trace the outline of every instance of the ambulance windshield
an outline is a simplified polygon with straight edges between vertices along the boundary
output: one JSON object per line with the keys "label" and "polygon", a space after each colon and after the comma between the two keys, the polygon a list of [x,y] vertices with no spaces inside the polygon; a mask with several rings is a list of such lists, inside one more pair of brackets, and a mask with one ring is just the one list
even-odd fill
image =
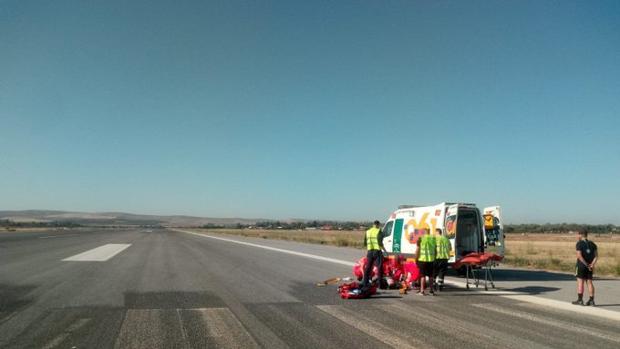
{"label": "ambulance windshield", "polygon": [[388,221],[385,225],[382,231],[383,237],[387,237],[391,235],[392,231],[392,229],[394,221]]}

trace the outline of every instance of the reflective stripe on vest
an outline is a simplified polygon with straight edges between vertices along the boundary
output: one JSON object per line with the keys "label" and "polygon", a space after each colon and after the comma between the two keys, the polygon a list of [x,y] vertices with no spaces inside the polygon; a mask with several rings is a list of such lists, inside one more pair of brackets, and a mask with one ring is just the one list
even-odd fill
{"label": "reflective stripe on vest", "polygon": [[378,241],[378,236],[380,232],[380,229],[374,227],[369,229],[366,232],[366,239],[367,249],[370,250],[380,250],[379,244]]}
{"label": "reflective stripe on vest", "polygon": [[421,238],[420,245],[420,252],[419,250],[418,260],[422,262],[432,262],[435,260],[436,250],[436,240],[434,236],[429,235],[425,235]]}
{"label": "reflective stripe on vest", "polygon": [[436,259],[449,259],[450,243],[449,239],[447,237],[443,236],[437,236],[436,239]]}

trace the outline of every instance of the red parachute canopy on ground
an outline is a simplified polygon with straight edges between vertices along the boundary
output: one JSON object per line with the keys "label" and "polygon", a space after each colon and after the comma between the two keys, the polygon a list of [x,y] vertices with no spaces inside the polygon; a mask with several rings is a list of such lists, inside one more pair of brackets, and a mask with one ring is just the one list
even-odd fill
{"label": "red parachute canopy on ground", "polygon": [[[416,263],[412,261],[407,261],[401,256],[385,259],[382,266],[383,270],[383,276],[390,277],[395,281],[399,281],[402,279],[410,284],[419,278],[419,270]],[[354,264],[353,269],[353,273],[357,278],[358,280],[362,280],[365,266],[367,262],[367,258],[363,257]],[[376,277],[378,274],[378,270],[376,266],[373,267],[372,277]]]}

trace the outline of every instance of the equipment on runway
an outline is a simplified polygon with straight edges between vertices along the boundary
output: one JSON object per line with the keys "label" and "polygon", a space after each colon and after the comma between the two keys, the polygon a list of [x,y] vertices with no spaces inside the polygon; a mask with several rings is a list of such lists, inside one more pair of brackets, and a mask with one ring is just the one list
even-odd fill
{"label": "equipment on runway", "polygon": [[498,265],[503,258],[504,257],[493,253],[471,253],[458,260],[454,264],[454,268],[458,269],[464,266],[466,269],[466,288],[470,289],[470,275],[472,276],[474,285],[478,287],[480,283],[480,274],[483,269],[484,273],[484,286],[485,290],[488,290],[487,282],[490,282],[492,288],[495,288],[492,273],[492,268]]}
{"label": "equipment on runway", "polygon": [[368,298],[372,295],[376,294],[377,290],[377,287],[375,283],[372,283],[369,288],[365,289],[361,288],[361,284],[358,282],[353,281],[353,282],[343,284],[338,287],[338,292],[343,299],[361,299]]}
{"label": "equipment on runway", "polygon": [[351,277],[335,277],[326,280],[322,282],[317,283],[316,286],[321,287],[328,285],[336,284],[339,282],[349,282],[353,280],[353,278]]}
{"label": "equipment on runway", "polygon": [[376,267],[373,270],[373,275],[370,287],[366,290],[362,290],[359,282],[363,277],[363,271],[367,261],[365,257],[360,259],[353,267],[353,274],[357,276],[358,282],[353,281],[352,277],[334,277],[315,284],[320,287],[341,282],[345,282],[338,287],[338,291],[342,299],[356,299],[367,298],[377,293],[378,286],[382,281],[388,288],[395,289],[399,289],[400,294],[406,294],[408,290],[419,277],[420,273],[415,261],[392,256],[385,259],[382,265],[384,276],[384,280],[377,280],[378,271]]}
{"label": "equipment on runway", "polygon": [[[420,273],[416,260],[418,239],[428,230],[435,236],[437,229],[442,229],[450,241],[451,249],[448,262],[455,269],[464,268],[469,289],[471,275],[477,288],[481,279],[481,272],[484,271],[484,287],[488,289],[487,283],[494,287],[492,268],[498,265],[504,255],[504,234],[500,206],[487,207],[483,210],[478,209],[474,203],[452,203],[444,202],[433,206],[402,205],[390,215],[382,229],[383,244],[388,253],[382,263],[383,280],[376,280],[378,273],[377,266],[373,266],[371,278],[375,293],[377,285],[387,286],[388,288],[399,289],[400,294],[405,294],[419,281]],[[370,296],[353,290],[360,285],[351,282],[341,285],[338,289],[342,298],[364,298]],[[363,279],[363,272],[367,261],[365,257],[355,262],[352,272],[359,282]],[[332,278],[316,285],[323,286],[349,280],[342,278]]]}

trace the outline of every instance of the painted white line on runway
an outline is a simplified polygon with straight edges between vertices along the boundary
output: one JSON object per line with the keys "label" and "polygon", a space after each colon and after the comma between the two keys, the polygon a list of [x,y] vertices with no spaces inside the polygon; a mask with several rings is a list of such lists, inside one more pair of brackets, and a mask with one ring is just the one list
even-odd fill
{"label": "painted white line on runway", "polygon": [[182,232],[198,236],[203,237],[244,245],[288,254],[324,261],[347,266],[353,266],[355,263],[350,262],[322,256],[305,253],[289,250],[271,247],[263,245],[246,242],[230,239],[218,237],[196,233],[188,231],[180,230],[174,230],[177,231]]}
{"label": "painted white line on runway", "polygon": [[204,309],[190,309],[187,311],[195,311],[199,312],[203,320],[206,331],[206,336],[216,342],[215,347],[224,349],[231,348],[260,348],[248,331],[232,312],[227,308],[208,308]]}
{"label": "painted white line on runway", "polygon": [[[502,332],[489,327],[482,324],[470,321],[456,321],[456,314],[450,313],[445,314],[433,308],[420,307],[419,304],[407,303],[391,303],[379,308],[393,315],[397,318],[401,317],[412,323],[412,329],[418,321],[423,323],[423,327],[428,326],[444,333],[446,337],[456,333],[463,333],[461,334],[475,333],[476,336],[469,338],[464,338],[464,342],[458,346],[463,348],[476,347],[476,341],[492,343],[495,346],[501,348],[527,348],[552,349],[543,344],[525,338],[521,338],[516,334]],[[438,297],[423,297],[427,301],[436,301]],[[475,341],[470,343],[468,339]],[[449,327],[445,326],[450,323]]]}
{"label": "painted white line on runway", "polygon": [[63,237],[76,236],[80,234],[68,234],[66,235],[55,235],[39,237],[39,239],[41,239],[56,238]]}
{"label": "painted white line on runway", "polygon": [[472,304],[472,306],[496,312],[504,315],[511,316],[535,322],[569,331],[592,336],[615,342],[620,343],[620,336],[613,334],[613,335],[601,332],[600,330],[592,327],[585,326],[582,324],[575,324],[562,321],[522,311],[518,311],[512,308],[508,309],[495,304],[484,303],[482,304]]}
{"label": "painted white line on runway", "polygon": [[61,261],[100,261],[98,262],[106,261],[110,259],[130,246],[132,244],[107,244],[84,252],[64,259]]}
{"label": "painted white line on runway", "polygon": [[560,301],[556,300],[533,296],[520,294],[515,294],[513,295],[503,295],[503,297],[529,303],[552,307],[556,309],[574,312],[582,314],[606,318],[611,320],[620,321],[620,312],[613,311],[596,307],[582,306],[573,305],[569,302]]}
{"label": "painted white line on runway", "polygon": [[[378,322],[361,321],[358,313],[341,306],[331,305],[317,305],[316,307],[322,311],[349,325],[386,344],[395,348],[404,348],[415,349],[410,340],[402,338],[402,334]],[[429,344],[424,347],[430,348]]]}
{"label": "painted white line on runway", "polygon": [[[620,312],[613,311],[594,307],[587,307],[575,306],[567,302],[529,295],[524,295],[518,292],[499,290],[492,290],[486,291],[473,289],[472,291],[486,294],[499,296],[526,302],[550,307],[562,310],[566,310],[589,315],[599,317],[620,321]],[[294,255],[349,266],[355,265],[355,263],[347,261],[289,250],[271,247],[263,245],[207,235],[178,229],[172,229],[172,230],[202,237],[234,243]],[[445,280],[445,283],[464,288],[466,283],[450,280]]]}
{"label": "painted white line on runway", "polygon": [[[114,348],[119,349],[131,348],[132,349],[143,349],[160,348],[165,342],[167,333],[176,333],[181,330],[178,323],[164,324],[165,314],[176,310],[172,309],[128,309],[125,314]],[[187,348],[186,343],[180,343],[179,348]]]}
{"label": "painted white line on runway", "polygon": [[[498,289],[490,289],[489,291],[479,290],[470,284],[471,290],[474,291],[486,294],[495,295],[528,303],[545,306],[548,306],[556,309],[579,313],[586,315],[596,316],[613,320],[620,321],[620,312],[594,307],[577,306],[565,301],[561,301],[537,296],[529,295],[518,292]],[[457,287],[465,288],[467,283],[450,280],[445,280],[445,284],[451,285]]]}
{"label": "painted white line on runway", "polygon": [[82,318],[68,327],[68,328],[59,335],[46,344],[42,349],[50,349],[58,347],[61,343],[75,331],[79,329],[92,320],[89,318]]}

